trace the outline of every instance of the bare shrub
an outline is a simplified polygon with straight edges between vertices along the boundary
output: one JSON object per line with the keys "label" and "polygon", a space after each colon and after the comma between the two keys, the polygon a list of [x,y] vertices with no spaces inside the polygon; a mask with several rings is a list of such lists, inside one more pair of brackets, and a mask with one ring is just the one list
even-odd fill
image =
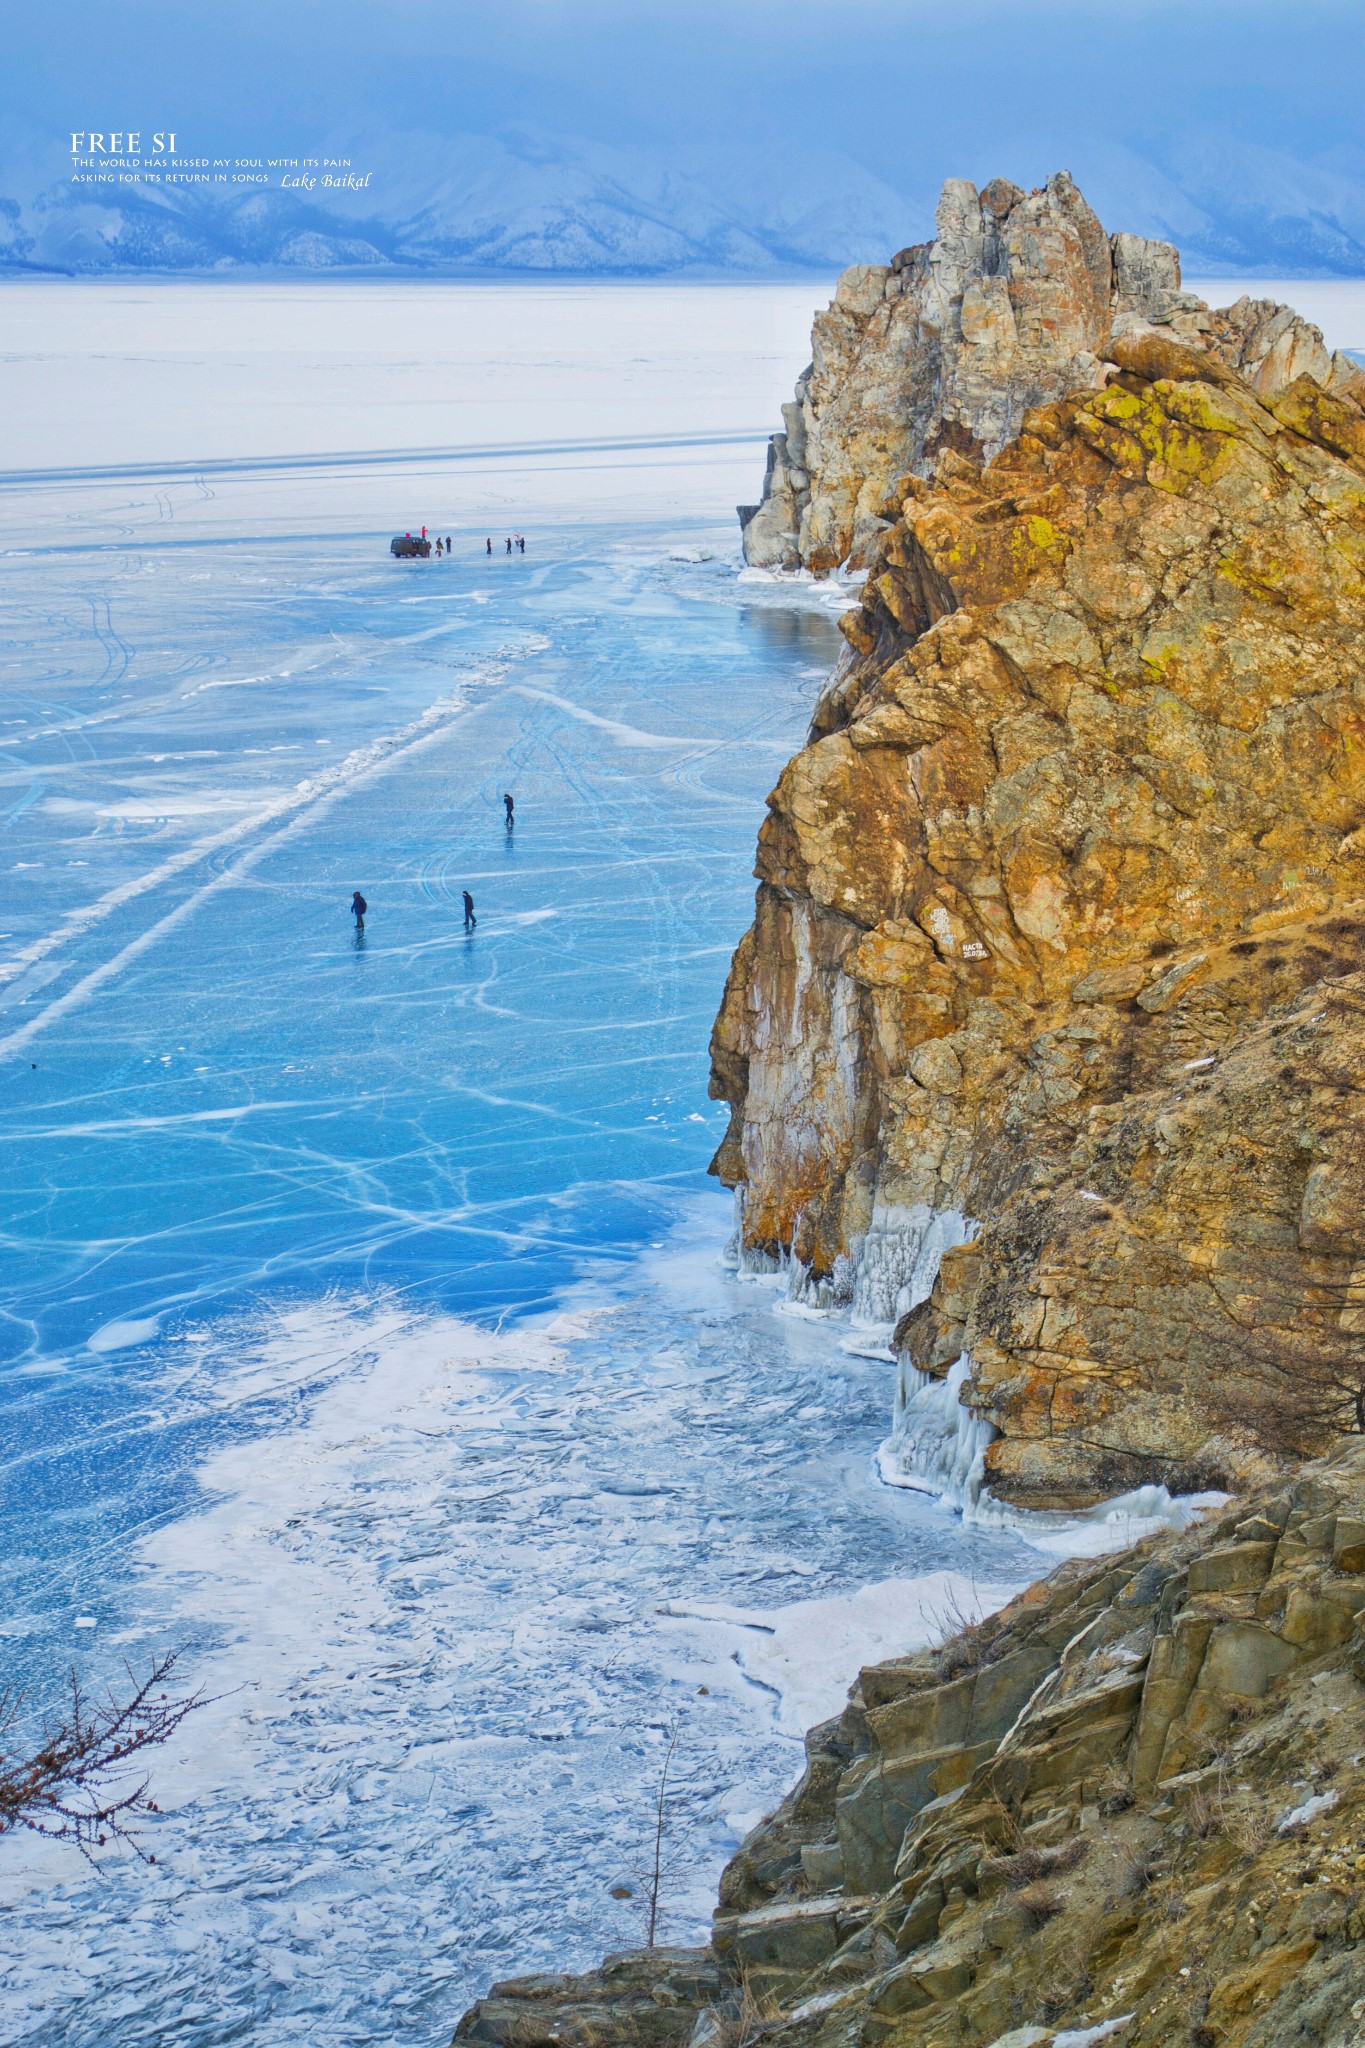
{"label": "bare shrub", "polygon": [[631,1869],[639,1885],[638,1904],[645,1923],[645,1947],[655,1948],[662,1908],[663,1894],[669,1870],[664,1854],[664,1843],[668,1812],[668,1782],[681,1724],[675,1720],[670,1729],[654,1803],[648,1853],[644,1861]]}
{"label": "bare shrub", "polygon": [[1249,1792],[1229,1784],[1226,1772],[1220,1768],[1215,1785],[1195,1788],[1184,1803],[1184,1819],[1189,1832],[1198,1839],[1226,1838],[1245,1855],[1255,1855],[1270,1838],[1272,1824],[1269,1816]]}
{"label": "bare shrub", "polygon": [[145,1777],[133,1781],[135,1758],[167,1741],[191,1712],[208,1703],[202,1692],[175,1697],[168,1689],[178,1664],[178,1652],[154,1657],[147,1677],[139,1683],[131,1666],[126,1666],[131,1693],[122,1699],[111,1688],[103,1698],[93,1699],[83,1691],[74,1669],[70,1676],[70,1705],[64,1717],[46,1720],[36,1747],[15,1755],[9,1746],[22,1714],[23,1696],[7,1692],[0,1696],[0,1834],[19,1827],[75,1846],[89,1859],[111,1841],[122,1842],[150,1864],[157,1859],[141,1848],[139,1822],[159,1812]]}
{"label": "bare shrub", "polygon": [[1015,1853],[990,1859],[983,1865],[982,1876],[1002,1879],[1008,1890],[1019,1891],[1041,1879],[1058,1876],[1075,1868],[1086,1856],[1090,1845],[1083,1837],[1075,1836],[1065,1843],[1049,1848],[1022,1848]]}
{"label": "bare shrub", "polygon": [[1247,1797],[1234,1797],[1227,1802],[1223,1819],[1224,1831],[1244,1857],[1252,1857],[1258,1854],[1272,1838],[1274,1831],[1273,1820],[1270,1814]]}
{"label": "bare shrub", "polygon": [[1057,1888],[1040,1880],[1028,1884],[1017,1892],[1016,1900],[1031,1929],[1036,1931],[1063,1911],[1065,1901]]}
{"label": "bare shrub", "polygon": [[[1151,1283],[1180,1290],[1208,1361],[1200,1381],[1211,1417],[1234,1437],[1253,1443],[1277,1459],[1318,1456],[1336,1436],[1365,1434],[1365,1270],[1337,1256],[1308,1257],[1286,1254],[1268,1266],[1264,1254],[1220,1264],[1215,1272],[1201,1268],[1172,1244],[1145,1241]],[[1309,1077],[1290,1067],[1282,1077],[1303,1086]],[[1326,1086],[1336,1077],[1321,1072],[1311,1078]],[[1182,1490],[1189,1490],[1187,1474],[1181,1473]],[[1204,1483],[1220,1483],[1209,1473]]]}
{"label": "bare shrub", "polygon": [[1190,1795],[1185,1806],[1185,1818],[1187,1827],[1200,1840],[1224,1833],[1224,1812],[1222,1800],[1215,1794],[1201,1788]]}
{"label": "bare shrub", "polygon": [[1111,1764],[1107,1769],[1097,1788],[1097,1804],[1100,1815],[1105,1818],[1114,1818],[1131,1809],[1134,1803],[1134,1797],[1128,1773],[1115,1764]]}
{"label": "bare shrub", "polygon": [[737,2003],[709,2008],[701,2017],[710,2024],[697,2032],[701,2048],[749,2048],[769,2030],[780,2016],[780,2007],[771,1996],[757,1997],[746,1980],[741,1987]]}
{"label": "bare shrub", "polygon": [[1319,1455],[1335,1436],[1365,1434],[1365,1288],[1355,1270],[1346,1278],[1306,1274],[1298,1269],[1260,1283],[1252,1306],[1219,1297],[1219,1306],[1226,1319],[1219,1346],[1232,1370],[1213,1377],[1214,1405],[1228,1425],[1275,1457]]}
{"label": "bare shrub", "polygon": [[1093,1984],[1088,1972],[1084,1970],[1071,1980],[1058,1983],[1049,1991],[1040,1994],[1035,2009],[1038,2022],[1044,2025],[1054,2025],[1085,2004],[1093,1995]]}
{"label": "bare shrub", "polygon": [[936,1676],[941,1683],[991,1662],[991,1645],[997,1630],[993,1617],[980,1618],[965,1609],[957,1593],[950,1589],[938,1603],[925,1607],[926,1618],[941,1641],[935,1652]]}
{"label": "bare shrub", "polygon": [[1111,1905],[1140,1896],[1150,1887],[1158,1873],[1159,1865],[1155,1856],[1144,1852],[1123,1851],[1118,1858],[1108,1900]]}

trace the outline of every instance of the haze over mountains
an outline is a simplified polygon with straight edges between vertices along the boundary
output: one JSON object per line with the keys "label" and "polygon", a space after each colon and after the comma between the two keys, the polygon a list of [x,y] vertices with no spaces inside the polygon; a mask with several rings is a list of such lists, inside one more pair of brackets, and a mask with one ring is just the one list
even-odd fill
{"label": "haze over mountains", "polygon": [[[1029,190],[1065,166],[1108,224],[1177,243],[1192,274],[1365,276],[1365,46],[1353,0],[1065,0],[954,0],[845,0],[837,13],[811,0],[515,0],[515,6],[409,8],[363,0],[205,0],[192,10],[175,0],[68,0],[60,17],[14,10],[0,76],[0,270],[80,273],[353,270],[375,273],[788,276],[831,271],[926,239],[943,179],[1004,177]],[[262,158],[263,184],[72,184],[72,133],[176,130],[179,150],[198,161]],[[270,157],[348,157],[361,190],[286,187]]]}
{"label": "haze over mountains", "polygon": [[848,151],[796,136],[785,149],[741,141],[721,148],[611,144],[524,126],[490,135],[414,131],[328,138],[317,152],[349,159],[367,187],[328,194],[281,189],[278,170],[265,186],[76,185],[68,160],[48,147],[0,164],[0,267],[10,274],[361,269],[381,273],[483,272],[613,276],[698,275],[784,276],[876,259],[930,235],[940,175],[1009,175],[1028,185],[1065,162],[1105,220],[1179,244],[1188,271],[1204,274],[1365,274],[1365,149],[1347,142],[1314,157],[1212,132],[1179,136],[1159,157],[1115,140],[1062,134],[942,162],[934,176],[882,177]]}

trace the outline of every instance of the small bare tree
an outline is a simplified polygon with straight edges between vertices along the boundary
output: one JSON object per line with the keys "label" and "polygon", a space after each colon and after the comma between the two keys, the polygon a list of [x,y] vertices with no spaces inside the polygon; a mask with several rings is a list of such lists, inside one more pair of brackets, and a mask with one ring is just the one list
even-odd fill
{"label": "small bare tree", "polygon": [[1215,1423],[1277,1457],[1319,1456],[1337,1436],[1365,1434],[1365,1269],[1335,1255],[1225,1258],[1212,1272],[1179,1249],[1128,1230],[1129,1245],[1142,1253],[1147,1285],[1165,1291],[1174,1318],[1185,1320],[1202,1354],[1199,1395]]}
{"label": "small bare tree", "polygon": [[1228,1422],[1272,1454],[1319,1455],[1335,1436],[1365,1433],[1365,1330],[1365,1290],[1358,1281],[1304,1276],[1289,1284],[1272,1285],[1255,1321],[1235,1319],[1225,1346],[1232,1372],[1216,1403]]}
{"label": "small bare tree", "polygon": [[652,1839],[647,1860],[633,1871],[639,1886],[639,1904],[644,1916],[647,1949],[656,1947],[664,1884],[667,1873],[664,1850],[667,1815],[667,1798],[670,1770],[680,1731],[680,1722],[676,1719],[671,1726],[662,1765],[654,1805]]}
{"label": "small bare tree", "polygon": [[139,1682],[131,1666],[126,1666],[131,1692],[122,1698],[111,1688],[103,1698],[91,1700],[71,1671],[69,1709],[59,1718],[49,1717],[34,1749],[14,1749],[12,1744],[23,1706],[22,1695],[9,1691],[0,1694],[0,1833],[23,1827],[48,1838],[73,1843],[89,1860],[111,1840],[124,1843],[150,1865],[157,1859],[140,1845],[138,1822],[159,1812],[145,1776],[134,1781],[135,1759],[168,1741],[189,1714],[208,1703],[202,1692],[176,1696],[168,1689],[178,1664],[178,1652],[154,1656],[148,1676]]}

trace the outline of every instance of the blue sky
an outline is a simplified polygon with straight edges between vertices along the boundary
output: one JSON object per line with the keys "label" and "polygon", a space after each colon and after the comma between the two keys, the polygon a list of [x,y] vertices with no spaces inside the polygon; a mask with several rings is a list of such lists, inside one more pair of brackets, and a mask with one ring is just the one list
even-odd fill
{"label": "blue sky", "polygon": [[[579,152],[576,194],[613,176],[599,156],[583,171],[583,149],[632,152],[631,207],[640,207],[639,163],[705,184],[706,196],[782,247],[781,193],[806,185],[806,211],[823,174],[809,170],[814,147],[842,160],[847,176],[828,183],[836,209],[860,178],[871,196],[848,236],[852,254],[880,252],[886,220],[905,218],[904,242],[924,234],[943,177],[1005,175],[1028,187],[1063,165],[1074,172],[1109,224],[1167,235],[1235,267],[1246,261],[1365,271],[1365,48],[1360,0],[958,0],[780,0],[479,0],[119,0],[69,0],[59,12],[11,9],[0,97],[0,193],[22,203],[66,170],[60,151],[71,129],[175,127],[182,148],[207,154],[294,151],[421,140],[392,150],[367,202],[396,221],[406,188],[440,167],[442,140],[489,137],[495,166],[512,150],[523,196],[541,151],[540,206],[555,189],[554,165]],[[478,152],[460,156],[461,196],[441,198],[448,219],[466,221]],[[801,246],[832,247],[839,225],[827,222]]]}
{"label": "blue sky", "polygon": [[1365,51],[1360,5],[1304,0],[1196,0],[1177,6],[1090,0],[1088,4],[851,0],[841,6],[770,0],[621,5],[605,0],[383,0],[205,0],[190,8],[181,0],[70,0],[59,10],[11,9],[6,34],[8,57],[0,99],[8,127],[176,122],[183,132],[226,147],[282,131],[390,126],[440,133],[529,126],[632,146],[684,145],[738,137],[788,148],[794,128],[856,155],[873,173],[901,185],[999,159],[1021,179],[1043,174],[1065,136],[1097,130],[1158,152],[1194,127],[1314,154],[1361,141]]}

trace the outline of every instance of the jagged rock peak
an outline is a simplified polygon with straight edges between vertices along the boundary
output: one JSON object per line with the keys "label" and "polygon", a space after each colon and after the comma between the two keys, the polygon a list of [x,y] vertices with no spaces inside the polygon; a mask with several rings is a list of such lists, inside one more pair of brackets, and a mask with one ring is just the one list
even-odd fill
{"label": "jagged rock peak", "polygon": [[944,450],[988,459],[1015,437],[1027,409],[1102,383],[1114,341],[1155,329],[1212,352],[1268,396],[1306,372],[1326,387],[1342,387],[1358,374],[1345,358],[1329,356],[1319,331],[1287,307],[1247,298],[1218,313],[1181,287],[1179,255],[1172,245],[1125,233],[1108,234],[1065,170],[1029,195],[1002,178],[979,191],[965,178],[943,184],[934,242],[900,251],[886,266],[855,265],[842,274],[833,304],[814,320],[812,362],[783,411],[784,430],[771,439],[761,505],[740,508],[745,558],[752,566],[826,572],[845,562],[861,568],[881,524],[878,508],[895,476],[928,476]]}

